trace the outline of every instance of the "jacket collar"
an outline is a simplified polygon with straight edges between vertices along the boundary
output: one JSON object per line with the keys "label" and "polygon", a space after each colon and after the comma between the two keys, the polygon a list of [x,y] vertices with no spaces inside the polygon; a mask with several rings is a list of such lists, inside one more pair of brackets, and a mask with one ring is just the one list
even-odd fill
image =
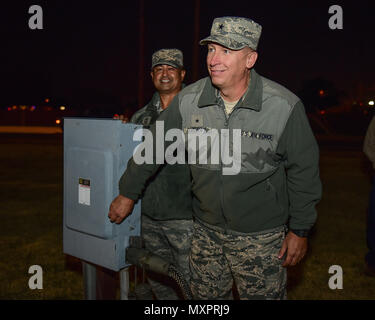
{"label": "jacket collar", "polygon": [[[161,109],[161,104],[160,95],[158,91],[155,91],[152,98],[148,104],[146,109],[149,111],[155,111],[159,112],[159,113],[163,111],[162,107]],[[181,89],[182,89],[187,86],[183,83],[182,82]]]}
{"label": "jacket collar", "polygon": [[149,111],[157,111],[159,109],[160,105],[160,96],[158,92],[156,91],[153,95],[152,99],[151,100],[147,105],[147,108],[145,108]]}
{"label": "jacket collar", "polygon": [[[250,76],[250,83],[248,89],[245,93],[242,99],[239,103],[238,107],[252,109],[256,111],[261,111],[263,86],[261,77],[258,75],[254,69],[251,69]],[[219,96],[219,90],[213,86],[210,78],[207,78],[203,91],[199,99],[198,103],[198,107],[203,107],[217,104]]]}

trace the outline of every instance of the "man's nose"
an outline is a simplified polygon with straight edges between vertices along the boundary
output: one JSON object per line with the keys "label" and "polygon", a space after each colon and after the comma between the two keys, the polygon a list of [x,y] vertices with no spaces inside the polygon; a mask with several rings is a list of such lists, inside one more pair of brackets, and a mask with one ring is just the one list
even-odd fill
{"label": "man's nose", "polygon": [[163,67],[162,72],[162,76],[164,77],[168,76],[168,67]]}
{"label": "man's nose", "polygon": [[220,58],[217,52],[213,52],[209,59],[209,65],[212,66],[216,65],[220,63]]}

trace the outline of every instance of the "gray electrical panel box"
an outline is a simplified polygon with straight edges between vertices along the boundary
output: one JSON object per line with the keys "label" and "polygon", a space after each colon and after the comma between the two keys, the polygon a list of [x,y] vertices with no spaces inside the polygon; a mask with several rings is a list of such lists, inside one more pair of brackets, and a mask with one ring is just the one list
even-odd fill
{"label": "gray electrical panel box", "polygon": [[130,124],[125,124],[118,120],[106,119],[64,118],[64,195],[63,218],[63,252],[89,262],[116,271],[128,266],[125,262],[125,250],[129,244],[129,236],[140,236],[140,200],[135,206],[132,214],[120,224],[111,223],[108,217],[110,203],[119,193],[118,181],[125,170],[134,149],[139,142],[134,141],[133,135],[141,126]]}

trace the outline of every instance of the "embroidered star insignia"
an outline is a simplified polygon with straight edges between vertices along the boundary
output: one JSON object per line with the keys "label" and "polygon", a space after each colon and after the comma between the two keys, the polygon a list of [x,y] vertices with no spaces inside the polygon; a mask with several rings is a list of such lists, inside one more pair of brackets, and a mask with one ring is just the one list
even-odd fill
{"label": "embroidered star insignia", "polygon": [[222,24],[221,25],[220,23],[219,28],[221,31],[224,27],[224,25]]}

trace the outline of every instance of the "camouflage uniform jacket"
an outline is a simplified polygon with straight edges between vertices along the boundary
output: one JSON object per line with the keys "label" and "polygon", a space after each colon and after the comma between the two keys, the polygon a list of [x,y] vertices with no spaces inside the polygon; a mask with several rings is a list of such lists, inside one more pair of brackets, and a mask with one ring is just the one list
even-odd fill
{"label": "camouflage uniform jacket", "polygon": [[[166,131],[172,128],[189,129],[218,129],[241,130],[241,167],[238,175],[222,175],[223,163],[210,165],[210,158],[206,164],[190,164],[193,181],[192,190],[194,195],[193,204],[194,215],[204,222],[229,230],[248,233],[261,231],[288,224],[291,229],[310,229],[316,221],[315,205],[321,199],[321,184],[319,176],[319,150],[305,113],[303,105],[299,98],[282,86],[257,74],[252,69],[248,91],[239,101],[229,116],[225,112],[224,104],[217,89],[213,86],[209,77],[200,80],[181,91],[166,111],[162,113],[158,120],[164,120],[164,127]],[[142,190],[147,179],[157,169],[158,165],[137,166],[132,159],[120,183],[120,193],[135,199]],[[233,140],[228,144],[233,151]]]}
{"label": "camouflage uniform jacket", "polygon": [[[192,219],[192,207],[191,176],[189,166],[176,164],[177,165],[165,165],[158,171],[156,175],[151,178],[142,196],[142,213],[156,220],[167,220]],[[156,91],[150,102],[132,116],[130,122],[142,125],[146,127],[155,122],[162,110],[160,104],[160,96]]]}

